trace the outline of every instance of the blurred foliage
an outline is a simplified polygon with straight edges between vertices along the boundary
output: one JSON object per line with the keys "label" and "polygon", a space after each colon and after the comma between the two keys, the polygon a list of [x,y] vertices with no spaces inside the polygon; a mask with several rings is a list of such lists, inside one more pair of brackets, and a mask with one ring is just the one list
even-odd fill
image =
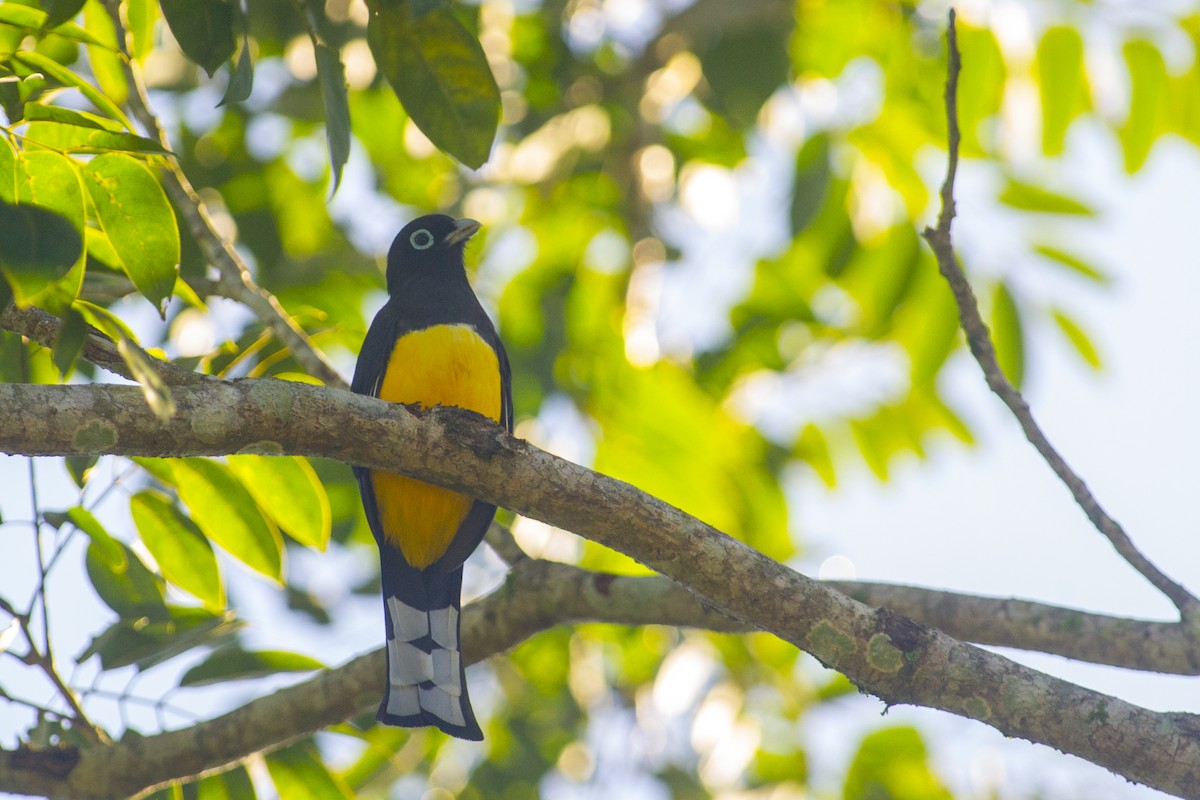
{"label": "blurred foliage", "polygon": [[[921,458],[935,440],[971,442],[972,433],[939,389],[943,367],[962,344],[953,303],[918,235],[935,201],[943,147],[944,13],[939,4],[858,0],[537,1],[343,0],[5,1],[0,13],[0,299],[51,309],[65,324],[52,355],[8,333],[0,335],[0,374],[5,381],[92,380],[94,369],[78,360],[89,323],[121,341],[135,374],[146,375],[135,339],[189,368],[223,376],[305,377],[263,321],[217,300],[185,210],[168,200],[159,178],[172,157],[198,189],[217,230],[234,238],[257,280],[335,362],[347,368],[383,295],[382,255],[403,221],[434,209],[478,218],[486,227],[468,256],[478,294],[497,318],[511,355],[519,434],[644,488],[781,560],[799,552],[783,486],[796,471],[834,486],[842,473],[865,466],[884,480],[897,458]],[[159,797],[248,798],[269,779],[283,797],[416,796],[433,786],[467,797],[546,797],[579,786],[617,797],[649,784],[676,797],[715,797],[740,789],[773,797],[805,796],[814,770],[799,731],[809,710],[853,692],[843,678],[827,679],[774,638],[590,625],[548,631],[473,675],[487,742],[468,750],[433,732],[383,729],[364,718],[270,754],[254,779],[242,768],[157,793]],[[378,576],[354,576],[350,598],[330,596],[328,575],[289,569],[289,561],[363,554],[371,547],[350,469],[332,462],[240,456],[223,460],[66,461],[80,495],[40,508],[43,538],[76,557],[81,576],[111,613],[78,657],[97,677],[78,687],[89,710],[122,675],[120,728],[129,703],[186,703],[196,688],[308,670],[355,592],[375,592]],[[1012,5],[1006,28],[980,10],[961,17],[963,166],[992,176],[994,214],[1041,221],[1002,274],[974,274],[1006,373],[1017,383],[1038,378],[1029,330],[1047,321],[1091,367],[1104,360],[1063,297],[1039,297],[1024,287],[1048,268],[1087,285],[1106,285],[1106,270],[1053,240],[1054,220],[1096,220],[1104,212],[1046,177],[1083,122],[1110,133],[1129,172],[1141,169],[1165,134],[1200,145],[1200,15],[1121,22],[1093,4],[1065,2],[1037,10]],[[948,797],[916,730],[891,727],[869,734],[848,766],[845,798]],[[252,646],[239,597],[240,564],[266,577],[317,645],[300,654]],[[170,152],[131,121],[130,57],[168,134]],[[1122,43],[1114,62],[1128,99],[1095,73],[1086,33]],[[30,707],[29,741],[69,738],[68,712]],[[590,544],[569,555],[588,568],[637,571],[629,560]],[[153,698],[140,697],[134,678],[174,663],[173,688]],[[1189,45],[1190,59],[1168,58],[1159,44]],[[151,385],[147,395],[166,413],[170,394]],[[866,386],[839,378],[867,370]],[[25,608],[45,603],[44,582]]]}

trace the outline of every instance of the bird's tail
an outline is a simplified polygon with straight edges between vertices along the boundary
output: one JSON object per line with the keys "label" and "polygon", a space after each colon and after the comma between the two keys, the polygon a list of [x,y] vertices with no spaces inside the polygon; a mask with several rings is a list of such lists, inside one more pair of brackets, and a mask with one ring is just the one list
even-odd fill
{"label": "bird's tail", "polygon": [[386,724],[403,727],[434,726],[455,737],[476,741],[483,738],[469,701],[460,644],[460,623],[462,567],[449,572],[440,572],[435,568],[419,572],[406,562],[398,549],[386,545],[380,548],[387,635],[388,680],[377,719]]}

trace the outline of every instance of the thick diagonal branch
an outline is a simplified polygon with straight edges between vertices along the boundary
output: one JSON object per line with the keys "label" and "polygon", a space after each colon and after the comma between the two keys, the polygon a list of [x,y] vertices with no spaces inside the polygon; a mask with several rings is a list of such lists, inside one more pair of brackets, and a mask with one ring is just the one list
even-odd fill
{"label": "thick diagonal branch", "polygon": [[622,483],[536,449],[468,411],[441,408],[419,415],[406,408],[337,390],[264,378],[180,387],[173,392],[179,413],[168,421],[154,417],[134,387],[0,385],[0,451],[36,455],[87,453],[170,456],[251,452],[321,456],[410,475],[477,496],[621,551],[685,586],[729,617],[772,633],[806,651],[889,704],[918,704],[983,721],[1008,735],[1044,743],[1109,768],[1127,778],[1188,797],[1200,797],[1200,740],[1189,716],[1156,713],[1030,669],[886,610],[870,608],[791,570],[675,508]]}
{"label": "thick diagonal branch", "polygon": [[989,331],[980,314],[974,293],[957,261],[951,238],[951,228],[955,213],[954,185],[957,168],[960,137],[957,120],[956,92],[961,63],[956,41],[954,15],[951,9],[947,36],[948,50],[948,76],[945,95],[948,135],[948,163],[946,177],[941,189],[942,207],[936,227],[926,228],[922,234],[933,250],[941,272],[951,287],[970,351],[980,366],[990,389],[1005,403],[1020,425],[1026,437],[1070,492],[1093,525],[1109,540],[1120,556],[1172,601],[1186,621],[1200,615],[1200,601],[1183,586],[1169,577],[1140,552],[1121,525],[1102,507],[1079,474],[1073,470],[1035,421],[1031,409],[1019,391],[1009,382],[999,365]]}

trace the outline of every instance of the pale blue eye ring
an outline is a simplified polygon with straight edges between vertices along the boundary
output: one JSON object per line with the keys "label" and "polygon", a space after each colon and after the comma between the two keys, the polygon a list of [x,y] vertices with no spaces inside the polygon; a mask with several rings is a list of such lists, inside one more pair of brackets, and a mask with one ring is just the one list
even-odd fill
{"label": "pale blue eye ring", "polygon": [[410,243],[413,248],[417,250],[424,250],[428,249],[433,245],[435,240],[432,234],[426,229],[419,229],[410,236]]}

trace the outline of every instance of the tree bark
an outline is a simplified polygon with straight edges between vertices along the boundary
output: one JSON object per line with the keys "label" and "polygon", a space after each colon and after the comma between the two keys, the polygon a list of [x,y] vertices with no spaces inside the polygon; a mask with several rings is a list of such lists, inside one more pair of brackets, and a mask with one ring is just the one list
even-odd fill
{"label": "tree bark", "polygon": [[923,705],[985,722],[1006,734],[1043,743],[1106,767],[1129,779],[1186,797],[1200,797],[1200,725],[1192,715],[1156,713],[1027,668],[886,609],[873,609],[779,564],[683,512],[632,487],[545,453],[470,412],[442,407],[423,413],[342,391],[266,379],[251,379],[172,388],[177,414],[165,422],[149,411],[138,387],[0,385],[0,451],[30,455],[109,454],[156,456],[220,455],[241,452],[319,456],[400,472],[471,494],[609,546],[670,577],[731,618],[772,633],[806,651],[886,703]]}

